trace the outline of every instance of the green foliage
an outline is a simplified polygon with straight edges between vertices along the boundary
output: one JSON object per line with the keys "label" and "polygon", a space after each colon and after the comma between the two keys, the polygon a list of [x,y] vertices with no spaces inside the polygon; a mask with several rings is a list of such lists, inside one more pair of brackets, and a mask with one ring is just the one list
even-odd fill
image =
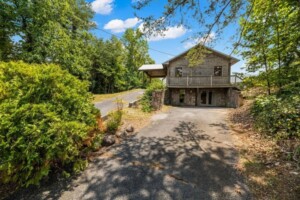
{"label": "green foliage", "polygon": [[241,25],[243,26],[242,39],[242,54],[246,62],[246,69],[250,72],[259,72],[259,77],[267,88],[269,93],[272,87],[281,87],[292,82],[297,80],[300,75],[299,64],[299,55],[300,28],[299,23],[300,9],[299,4],[291,1],[272,0],[257,0],[255,1],[251,1],[248,7],[249,16],[241,19]]}
{"label": "green foliage", "polygon": [[28,64],[21,62],[2,63],[0,65],[0,173],[1,181],[8,182],[13,182],[27,186],[31,184],[36,184],[55,167],[71,167],[75,172],[85,167],[86,161],[82,161],[81,156],[81,151],[84,147],[83,142],[87,137],[89,132],[96,127],[96,117],[99,113],[91,103],[91,95],[87,91],[89,83],[81,81],[56,65],[46,65]]}
{"label": "green foliage", "polygon": [[95,138],[93,140],[92,146],[92,150],[97,150],[101,147],[103,136],[103,134],[97,134]]}
{"label": "green foliage", "polygon": [[292,138],[300,138],[300,106],[300,82],[296,82],[285,87],[276,95],[264,96],[258,97],[255,102],[252,108],[253,118],[254,116],[255,125],[259,130],[267,134],[274,136],[279,139]]}
{"label": "green foliage", "polygon": [[126,89],[125,74],[126,69],[124,65],[124,51],[123,46],[120,40],[113,36],[110,40],[105,41],[99,40],[95,40],[95,45],[94,52],[92,56],[93,63],[91,71],[91,89],[93,93],[112,93],[125,90]]}
{"label": "green foliage", "polygon": [[125,48],[124,57],[125,64],[126,70],[125,76],[126,78],[126,88],[127,90],[135,88],[140,88],[146,85],[147,84],[147,80],[143,78],[143,74],[142,73],[138,71],[138,68],[142,66],[144,64],[153,64],[154,62],[150,57],[149,53],[148,52],[148,45],[147,41],[140,30],[139,29],[135,30],[131,29],[127,29],[124,34],[122,40],[123,43]]}
{"label": "green foliage", "polygon": [[4,0],[0,2],[0,21],[1,27],[0,36],[2,45],[0,45],[0,60],[22,60],[31,63],[52,63],[59,64],[62,68],[67,70],[81,79],[88,79],[91,66],[91,61],[90,57],[92,49],[91,43],[92,35],[88,32],[90,28],[94,26],[92,22],[93,13],[89,5],[83,0],[52,0],[24,1]]}
{"label": "green foliage", "polygon": [[210,51],[205,48],[205,47],[201,45],[197,45],[197,46],[191,49],[188,53],[186,57],[189,62],[189,67],[195,67],[203,63],[207,54],[211,53]]}
{"label": "green foliage", "polygon": [[148,44],[142,33],[138,30],[128,29],[121,40],[113,36],[110,40],[104,41],[95,37],[90,31],[96,25],[92,20],[94,14],[89,4],[84,0],[50,0],[28,1],[2,0],[0,4],[0,61],[22,60],[28,63],[52,63],[57,64],[82,80],[89,80],[91,84],[89,89],[94,93],[113,93],[143,86],[146,81],[137,70],[140,66],[146,63],[154,63],[148,53]]}
{"label": "green foliage", "polygon": [[114,134],[117,130],[121,124],[123,112],[122,110],[116,110],[118,111],[111,112],[108,117],[108,120],[106,126],[107,126],[107,130],[109,133],[113,133]]}
{"label": "green foliage", "polygon": [[[235,23],[238,16],[245,15],[245,5],[249,4],[249,0],[239,0],[229,1],[221,0],[205,1],[205,3],[194,0],[176,0],[162,1],[158,2],[154,0],[141,0],[137,1],[134,1],[133,6],[136,9],[138,18],[143,21],[144,32],[148,35],[152,36],[156,34],[161,34],[170,27],[176,26],[179,27],[187,27],[187,29],[192,29],[194,33],[189,39],[203,43],[209,43],[213,39],[212,34],[214,32],[218,34],[231,23]],[[157,15],[147,14],[146,10],[149,5],[155,6],[162,11]]]}
{"label": "green foliage", "polygon": [[162,81],[158,79],[154,79],[148,86],[146,89],[141,101],[142,109],[145,112],[149,112],[153,111],[153,109],[151,105],[152,99],[152,93],[157,90],[162,90],[164,89],[164,85]]}

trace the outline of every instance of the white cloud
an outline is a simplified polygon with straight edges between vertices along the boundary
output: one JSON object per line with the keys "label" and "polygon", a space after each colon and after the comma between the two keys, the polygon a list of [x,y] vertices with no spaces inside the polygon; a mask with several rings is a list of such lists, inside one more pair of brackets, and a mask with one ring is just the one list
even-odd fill
{"label": "white cloud", "polygon": [[124,21],[119,19],[115,19],[110,21],[106,24],[105,23],[104,29],[109,30],[110,30],[115,33],[123,32],[128,28],[132,28],[136,26],[137,24],[141,22],[138,18],[129,18],[125,20]]}
{"label": "white cloud", "polygon": [[[188,41],[184,43],[184,48],[187,49],[188,49],[200,43],[204,43],[202,42],[208,43],[212,42],[215,38],[215,34],[216,33],[212,32],[207,36],[207,35],[200,38]],[[206,38],[206,42],[205,40]]]}
{"label": "white cloud", "polygon": [[[173,26],[175,27],[167,27],[166,30],[159,34],[152,34],[146,39],[149,41],[156,41],[170,39],[174,39],[183,36],[187,31],[187,29],[183,26],[177,26],[179,27]],[[142,23],[139,27],[139,28],[143,33],[143,25]]]}
{"label": "white cloud", "polygon": [[99,14],[106,15],[110,14],[113,9],[113,1],[115,0],[96,0],[91,3],[91,7],[93,11]]}

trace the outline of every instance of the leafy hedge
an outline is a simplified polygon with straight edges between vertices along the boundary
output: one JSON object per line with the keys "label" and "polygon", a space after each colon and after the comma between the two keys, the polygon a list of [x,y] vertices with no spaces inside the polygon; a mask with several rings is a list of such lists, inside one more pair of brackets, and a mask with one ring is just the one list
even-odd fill
{"label": "leafy hedge", "polygon": [[274,136],[280,139],[293,138],[300,138],[300,82],[296,82],[285,87],[275,95],[257,97],[252,108],[252,113],[254,117],[255,121],[255,126],[261,131]]}
{"label": "leafy hedge", "polygon": [[146,89],[141,101],[142,109],[145,112],[151,112],[153,109],[151,105],[152,97],[152,93],[157,90],[161,90],[164,89],[164,85],[162,81],[157,79],[154,79],[148,86]]}
{"label": "leafy hedge", "polygon": [[0,179],[4,182],[12,182],[27,186],[31,184],[36,184],[54,168],[61,167],[76,170],[83,168],[86,162],[81,159],[81,151],[84,147],[83,142],[88,136],[89,131],[96,127],[96,116],[100,114],[91,103],[91,96],[88,90],[88,83],[79,80],[56,65],[46,65],[28,64],[21,62],[14,62],[6,63],[0,62],[0,168]]}

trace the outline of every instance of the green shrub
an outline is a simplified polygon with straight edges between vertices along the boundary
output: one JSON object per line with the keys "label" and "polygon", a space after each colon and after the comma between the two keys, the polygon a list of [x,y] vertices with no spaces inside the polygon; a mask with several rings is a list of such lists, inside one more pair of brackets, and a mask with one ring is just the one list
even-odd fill
{"label": "green shrub", "polygon": [[277,95],[265,96],[261,96],[257,98],[254,103],[252,108],[252,112],[254,119],[256,128],[265,133],[274,136],[279,139],[292,138],[300,138],[300,86],[299,82],[287,86],[280,91]]}
{"label": "green shrub", "polygon": [[86,161],[81,159],[81,151],[83,148],[83,141],[88,136],[88,132],[96,127],[96,115],[100,115],[91,103],[91,95],[88,91],[88,82],[81,81],[56,65],[46,65],[28,64],[21,62],[2,63],[0,65],[0,177],[2,182],[12,182],[27,186],[31,184],[36,184],[55,167],[63,168],[67,166],[75,171],[79,170],[86,165]]}
{"label": "green shrub", "polygon": [[107,126],[107,130],[109,133],[113,133],[114,134],[117,130],[121,124],[122,116],[123,113],[122,110],[116,110],[118,111],[111,112],[108,117],[108,120],[106,126]]}
{"label": "green shrub", "polygon": [[164,89],[164,85],[162,81],[157,79],[154,79],[148,86],[146,89],[141,101],[142,109],[145,112],[149,112],[153,111],[153,109],[151,105],[152,99],[152,93],[157,90],[162,90]]}

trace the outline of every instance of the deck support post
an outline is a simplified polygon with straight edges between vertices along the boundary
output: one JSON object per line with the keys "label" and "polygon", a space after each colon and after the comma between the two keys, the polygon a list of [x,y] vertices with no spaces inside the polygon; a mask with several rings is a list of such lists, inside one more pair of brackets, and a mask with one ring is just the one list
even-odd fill
{"label": "deck support post", "polygon": [[188,85],[189,77],[187,75],[187,84],[186,84],[188,87],[189,83]]}

